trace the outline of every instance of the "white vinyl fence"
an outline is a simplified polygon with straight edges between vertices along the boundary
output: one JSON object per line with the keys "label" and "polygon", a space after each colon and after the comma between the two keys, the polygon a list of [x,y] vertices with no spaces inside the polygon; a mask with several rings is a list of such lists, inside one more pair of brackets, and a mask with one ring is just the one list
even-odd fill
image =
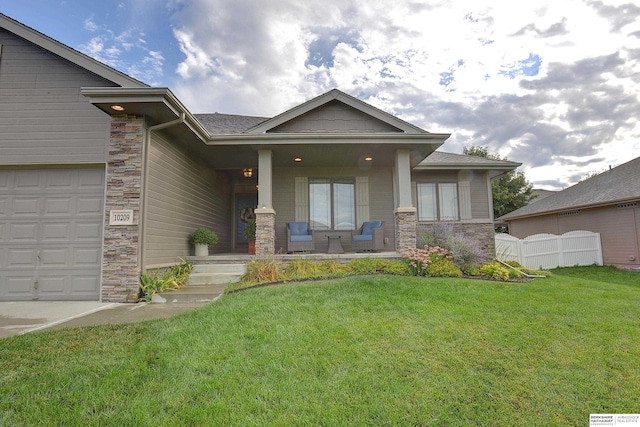
{"label": "white vinyl fence", "polygon": [[581,265],[603,265],[602,251],[600,239],[600,234],[587,231],[572,231],[559,236],[550,234],[538,234],[519,239],[507,234],[500,233],[495,235],[496,257],[502,261],[516,261],[525,267],[533,269],[545,269]]}

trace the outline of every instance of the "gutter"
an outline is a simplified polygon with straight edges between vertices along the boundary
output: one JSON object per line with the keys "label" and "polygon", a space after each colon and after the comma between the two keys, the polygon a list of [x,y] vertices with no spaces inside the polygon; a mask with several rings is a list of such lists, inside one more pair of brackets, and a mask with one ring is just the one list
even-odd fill
{"label": "gutter", "polygon": [[145,133],[143,145],[143,154],[142,165],[144,172],[141,185],[141,189],[140,222],[139,251],[138,259],[141,270],[144,268],[145,254],[144,249],[147,227],[147,212],[146,207],[148,203],[148,189],[149,169],[148,164],[149,154],[152,132],[164,129],[181,124],[185,123],[186,116],[184,111],[181,111],[178,119],[167,122],[154,125],[147,128]]}

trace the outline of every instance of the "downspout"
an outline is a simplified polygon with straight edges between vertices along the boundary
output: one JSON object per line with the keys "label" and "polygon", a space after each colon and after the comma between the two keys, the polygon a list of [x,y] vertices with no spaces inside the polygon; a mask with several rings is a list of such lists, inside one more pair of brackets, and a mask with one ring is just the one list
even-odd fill
{"label": "downspout", "polygon": [[141,186],[142,196],[141,194],[140,217],[140,228],[141,232],[139,238],[139,250],[138,259],[141,270],[143,270],[144,262],[145,260],[144,249],[147,227],[147,214],[146,207],[148,203],[148,195],[147,186],[149,175],[149,168],[148,164],[150,147],[152,132],[160,130],[184,123],[185,121],[185,113],[180,111],[180,117],[175,120],[151,126],[145,132],[143,148],[143,161],[142,165],[144,172]]}

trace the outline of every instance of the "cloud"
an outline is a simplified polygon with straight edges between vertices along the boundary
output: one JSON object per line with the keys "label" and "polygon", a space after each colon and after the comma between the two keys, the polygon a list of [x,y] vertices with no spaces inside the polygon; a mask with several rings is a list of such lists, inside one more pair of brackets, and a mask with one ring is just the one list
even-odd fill
{"label": "cloud", "polygon": [[114,33],[107,25],[99,25],[93,17],[85,20],[85,28],[95,35],[85,43],[79,46],[80,51],[94,58],[135,78],[152,85],[161,80],[163,73],[164,57],[161,51],[149,49],[143,32],[136,28],[128,28],[118,33]]}
{"label": "cloud", "polygon": [[[385,1],[327,0],[321,4],[288,0],[273,0],[267,7],[249,0],[194,0],[183,2],[175,0],[174,35],[184,56],[176,67],[175,92],[195,112],[222,112],[270,117],[335,87],[430,131],[453,133],[444,148],[459,153],[467,145],[482,145],[499,154],[524,163],[526,175],[555,187],[570,186],[583,169],[595,170],[630,159],[628,153],[640,152],[640,129],[636,119],[640,104],[637,88],[640,84],[640,8],[630,3],[570,0],[550,2],[470,1],[451,2],[439,1],[420,2],[397,0],[391,8]],[[552,169],[556,179],[548,179]],[[627,150],[616,149],[626,144]]]}

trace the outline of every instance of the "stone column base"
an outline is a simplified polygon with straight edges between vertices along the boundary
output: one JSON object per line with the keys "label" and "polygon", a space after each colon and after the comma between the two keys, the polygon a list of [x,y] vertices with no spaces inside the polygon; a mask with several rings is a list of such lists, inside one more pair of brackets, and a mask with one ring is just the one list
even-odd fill
{"label": "stone column base", "polygon": [[417,208],[408,207],[410,208],[399,208],[394,211],[395,221],[395,232],[396,236],[395,240],[396,244],[396,251],[400,252],[410,250],[416,249],[417,235],[416,227],[417,225]]}
{"label": "stone column base", "polygon": [[255,241],[256,255],[268,255],[275,254],[275,210],[271,209],[263,208],[261,209],[255,209],[254,212],[256,219],[256,237]]}

